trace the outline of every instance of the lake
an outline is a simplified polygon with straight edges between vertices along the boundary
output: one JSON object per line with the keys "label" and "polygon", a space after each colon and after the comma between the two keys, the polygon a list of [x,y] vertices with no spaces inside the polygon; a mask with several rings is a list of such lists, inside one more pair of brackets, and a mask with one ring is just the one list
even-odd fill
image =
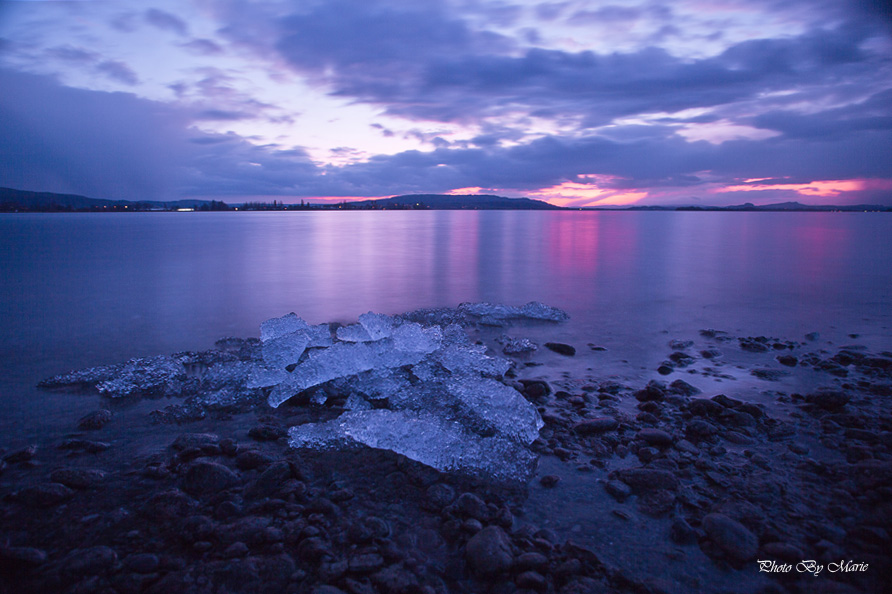
{"label": "lake", "polygon": [[258,336],[261,321],[293,311],[310,322],[351,321],[366,311],[397,313],[423,307],[450,306],[474,300],[520,305],[534,299],[566,310],[572,320],[558,329],[539,330],[579,348],[591,343],[608,348],[604,356],[573,361],[576,366],[597,366],[647,380],[665,355],[668,338],[693,338],[700,328],[717,328],[744,335],[764,335],[795,340],[817,330],[828,344],[856,340],[874,350],[892,347],[892,217],[877,213],[565,212],[496,211],[375,211],[369,212],[56,214],[0,215],[0,317],[0,401],[6,412],[1,423],[5,435],[29,440],[46,431],[63,431],[72,411],[85,405],[34,389],[40,379],[66,370],[189,349],[206,349],[223,336]]}

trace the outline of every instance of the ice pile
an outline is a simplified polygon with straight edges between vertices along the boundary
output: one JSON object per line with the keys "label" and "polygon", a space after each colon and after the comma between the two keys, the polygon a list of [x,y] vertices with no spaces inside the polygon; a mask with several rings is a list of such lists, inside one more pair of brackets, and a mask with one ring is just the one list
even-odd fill
{"label": "ice pile", "polygon": [[[526,318],[557,320],[567,319],[565,313],[534,302],[522,308],[469,303],[453,310],[437,310],[436,322],[430,314],[433,310],[393,317],[370,313],[360,316],[358,324],[338,328],[332,346],[301,350],[300,356],[283,359],[279,350],[269,353],[265,340],[263,344],[265,367],[252,376],[251,384],[271,388],[269,403],[274,407],[306,389],[317,388],[312,401],[322,403],[330,392],[344,399],[346,411],[335,420],[292,427],[289,433],[292,447],[322,449],[365,446],[393,451],[442,471],[482,475],[499,480],[528,480],[535,468],[535,457],[527,446],[535,440],[543,423],[536,408],[514,389],[498,380],[511,367],[508,360],[487,355],[484,345],[472,344],[463,328],[453,320],[467,321],[467,316],[497,320]],[[300,346],[308,340],[299,329],[291,340]],[[422,318],[426,325],[410,320]],[[279,327],[279,321],[268,322]]]}

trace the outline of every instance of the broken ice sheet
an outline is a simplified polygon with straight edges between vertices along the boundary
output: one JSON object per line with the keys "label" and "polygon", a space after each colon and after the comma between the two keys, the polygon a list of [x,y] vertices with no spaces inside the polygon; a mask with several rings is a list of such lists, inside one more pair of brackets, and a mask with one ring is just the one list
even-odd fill
{"label": "broken ice sheet", "polygon": [[359,316],[359,323],[338,328],[337,333],[338,340],[353,342],[363,342],[376,341],[391,336],[393,332],[394,321],[392,317],[386,315],[369,312]]}
{"label": "broken ice sheet", "polygon": [[474,474],[484,473],[497,480],[526,481],[533,475],[536,463],[536,456],[521,444],[501,437],[482,437],[464,430],[460,423],[417,412],[382,410],[347,411],[335,420],[292,427],[289,432],[291,446],[296,448],[339,449],[354,442],[374,448],[392,451],[441,471]]}
{"label": "broken ice sheet", "polygon": [[306,389],[338,378],[355,375],[369,370],[392,368],[419,363],[425,356],[438,348],[442,339],[442,333],[439,327],[423,328],[417,323],[405,323],[394,329],[392,336],[375,342],[359,343],[338,342],[331,347],[310,352],[306,360],[297,365],[289,375],[287,380],[275,386],[270,394],[268,401],[271,406],[276,407],[298,393]]}

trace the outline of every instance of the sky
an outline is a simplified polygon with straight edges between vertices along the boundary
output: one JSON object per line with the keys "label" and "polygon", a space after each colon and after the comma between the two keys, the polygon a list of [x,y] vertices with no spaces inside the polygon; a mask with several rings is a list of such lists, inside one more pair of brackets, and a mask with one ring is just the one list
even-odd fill
{"label": "sky", "polygon": [[227,202],[352,200],[415,193],[479,193],[536,198],[563,206],[767,204],[792,200],[810,204],[892,204],[892,19],[883,0],[146,0],[0,0],[0,186],[128,200],[220,199]]}

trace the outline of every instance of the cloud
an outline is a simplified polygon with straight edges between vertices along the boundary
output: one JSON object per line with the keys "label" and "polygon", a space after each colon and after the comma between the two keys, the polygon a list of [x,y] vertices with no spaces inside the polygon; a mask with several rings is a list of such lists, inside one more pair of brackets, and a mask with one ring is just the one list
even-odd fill
{"label": "cloud", "polygon": [[194,39],[181,45],[193,53],[204,56],[216,55],[222,53],[222,47],[214,41],[207,39]]}
{"label": "cloud", "polygon": [[159,29],[173,32],[179,35],[184,36],[188,34],[188,25],[180,18],[172,14],[156,8],[151,8],[145,11],[144,15],[145,21]]}
{"label": "cloud", "polygon": [[129,66],[122,62],[112,60],[108,60],[97,64],[96,69],[110,78],[119,82],[129,85],[135,85],[139,83],[139,79],[137,75]]}

